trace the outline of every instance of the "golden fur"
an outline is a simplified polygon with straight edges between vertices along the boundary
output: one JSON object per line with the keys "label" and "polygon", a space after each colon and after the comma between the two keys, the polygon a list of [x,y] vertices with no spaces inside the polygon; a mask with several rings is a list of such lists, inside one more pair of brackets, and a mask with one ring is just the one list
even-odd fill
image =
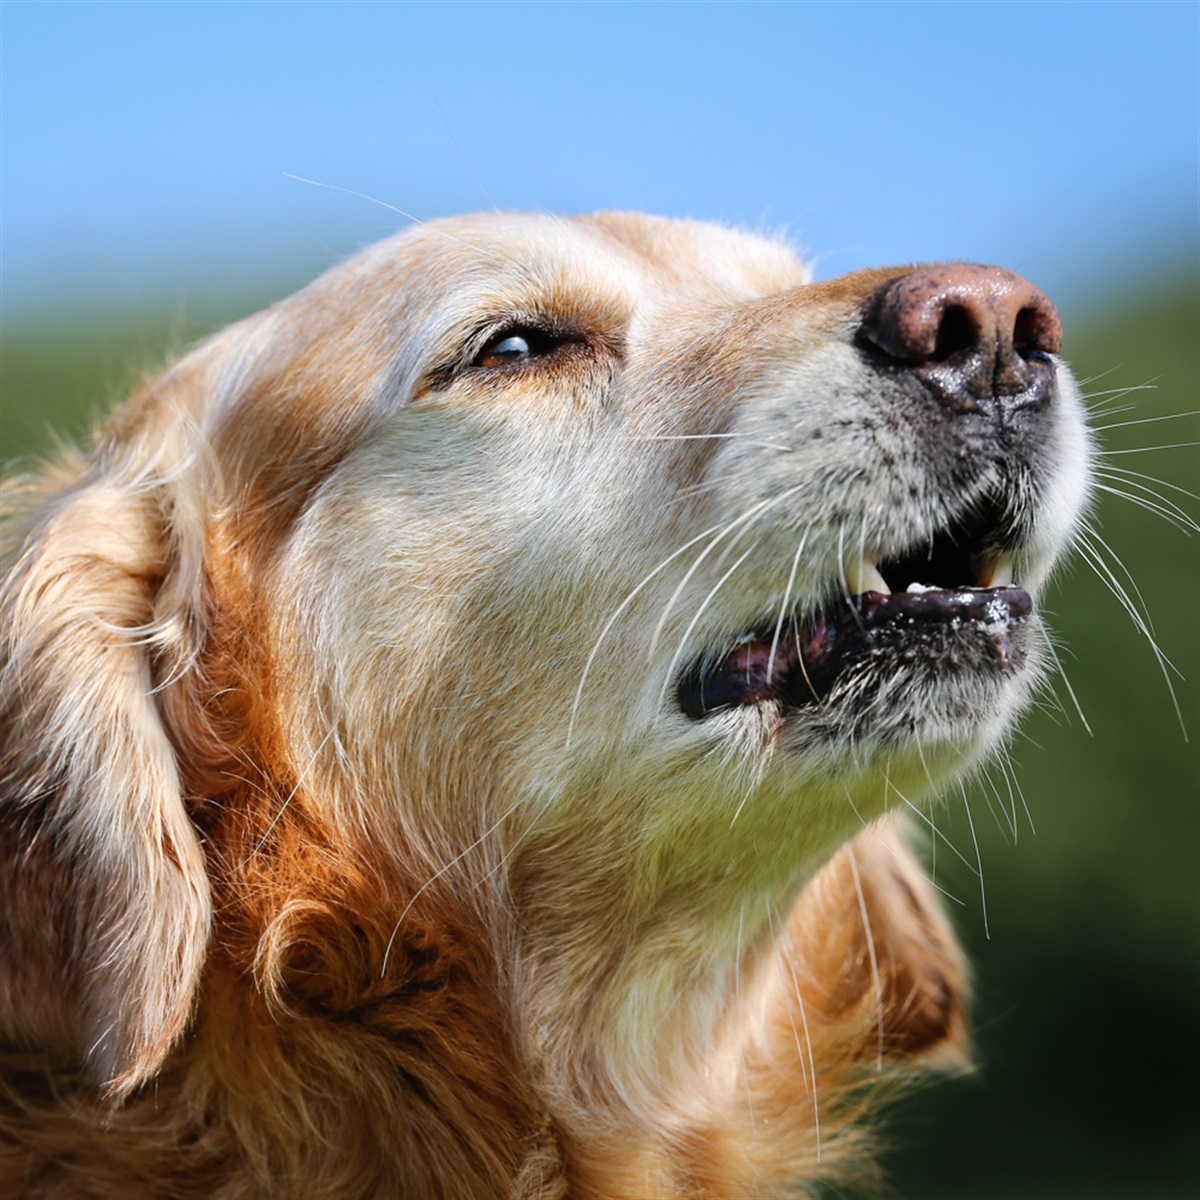
{"label": "golden fur", "polygon": [[967,470],[909,410],[896,382],[854,342],[866,304],[905,268],[814,284],[783,245],[709,226],[616,214],[575,220],[495,215],[435,223],[368,250],[290,299],[217,335],[145,387],[105,425],[89,454],[12,482],[5,496],[0,827],[0,1189],[9,1197],[515,1197],[523,1200],[770,1196],[871,1171],[861,1118],[888,1081],[965,1062],[964,966],[938,903],[889,809],[974,766],[1005,736],[1036,682],[1041,654],[1035,617],[1015,657],[992,672],[943,670],[795,712],[772,700],[685,718],[671,691],[687,663],[738,653],[755,621],[817,610],[846,590],[848,554],[894,555],[979,498],[1009,491],[1017,581],[1035,592],[1070,536],[1085,492],[1086,440],[1066,372],[1035,450],[980,456]]}

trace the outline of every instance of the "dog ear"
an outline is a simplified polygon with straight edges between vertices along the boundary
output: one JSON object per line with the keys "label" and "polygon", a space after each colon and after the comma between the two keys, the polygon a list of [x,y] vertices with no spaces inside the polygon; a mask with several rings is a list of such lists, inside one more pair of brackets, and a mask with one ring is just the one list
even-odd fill
{"label": "dog ear", "polygon": [[[904,819],[893,816],[880,819],[838,850],[802,889],[773,950],[744,982],[734,1008],[733,1037],[717,1058],[736,1072],[726,1087],[714,1090],[711,1110],[688,1139],[696,1160],[689,1167],[707,1195],[756,1195],[773,1180],[781,1188],[798,1178],[858,1182],[869,1151],[869,1135],[860,1119],[872,1103],[924,1070],[969,1070],[970,1058],[964,1007],[968,990],[962,954],[936,894],[909,845]],[[765,1139],[761,1132],[769,1122],[773,1134]]]}
{"label": "dog ear", "polygon": [[881,1066],[884,1060],[928,1068],[964,1069],[970,1062],[965,1008],[969,989],[963,953],[938,896],[909,845],[909,828],[903,817],[892,815],[881,819],[848,843],[825,866],[802,895],[788,927],[810,980],[810,1003],[826,1020],[842,1054]]}
{"label": "dog ear", "polygon": [[3,497],[9,543],[0,590],[0,1016],[0,1034],[82,1059],[109,1096],[118,1101],[152,1074],[186,1026],[204,957],[212,907],[202,848],[184,807],[179,764],[161,714],[161,696],[192,664],[199,641],[203,532],[197,464],[180,419],[154,420],[164,409],[161,396],[112,427],[90,459],[14,486]]}

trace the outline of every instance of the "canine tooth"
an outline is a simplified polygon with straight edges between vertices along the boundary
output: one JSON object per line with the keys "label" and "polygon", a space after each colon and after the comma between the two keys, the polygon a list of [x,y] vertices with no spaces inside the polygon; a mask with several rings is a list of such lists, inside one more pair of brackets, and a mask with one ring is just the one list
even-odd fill
{"label": "canine tooth", "polygon": [[935,585],[925,585],[915,581],[907,585],[906,592],[911,593],[921,593],[938,590]]}
{"label": "canine tooth", "polygon": [[890,589],[875,564],[865,559],[847,562],[844,567],[845,580],[850,595],[859,595],[869,591],[890,595]]}
{"label": "canine tooth", "polygon": [[993,569],[990,580],[986,581],[984,586],[993,588],[1011,586],[1013,582],[1013,561],[1007,557],[997,560]]}

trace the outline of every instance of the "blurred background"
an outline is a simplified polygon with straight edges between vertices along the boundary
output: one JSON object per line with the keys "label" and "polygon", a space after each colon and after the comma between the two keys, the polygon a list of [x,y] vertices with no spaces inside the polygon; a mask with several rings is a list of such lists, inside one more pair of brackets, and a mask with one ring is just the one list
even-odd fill
{"label": "blurred background", "polygon": [[[0,4],[0,316],[0,457],[10,465],[48,447],[50,430],[77,436],[142,372],[217,326],[286,293],[355,248],[420,218],[489,207],[575,212],[620,206],[787,231],[826,278],[864,265],[951,258],[1001,263],[1026,275],[1057,300],[1067,331],[1066,355],[1084,380],[1104,449],[1096,535],[1049,596],[1066,670],[1012,748],[1020,794],[1000,775],[945,803],[935,867],[976,963],[979,1073],[904,1100],[890,1121],[889,1190],[906,1198],[1156,1200],[1200,1195],[1200,557],[1188,527],[1198,515],[1198,13],[1197,3],[195,4],[5,3]],[[1132,599],[1132,619],[1109,585]]]}

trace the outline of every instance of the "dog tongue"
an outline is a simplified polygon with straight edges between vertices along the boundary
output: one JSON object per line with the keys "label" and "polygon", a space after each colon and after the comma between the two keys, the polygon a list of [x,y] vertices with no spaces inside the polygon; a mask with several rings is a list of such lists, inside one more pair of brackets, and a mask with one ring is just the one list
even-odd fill
{"label": "dog tongue", "polygon": [[738,646],[729,654],[719,670],[720,674],[735,677],[747,692],[764,692],[768,690],[773,679],[784,666],[777,646],[774,662],[771,653],[771,644],[763,641],[753,641]]}
{"label": "dog tongue", "polygon": [[735,705],[750,704],[781,697],[787,689],[787,678],[793,673],[803,657],[806,661],[822,652],[813,635],[823,621],[818,617],[814,624],[801,629],[790,623],[781,626],[777,638],[747,641],[736,646],[716,668],[690,672],[679,684],[679,702],[685,714],[695,719],[714,709]]}

